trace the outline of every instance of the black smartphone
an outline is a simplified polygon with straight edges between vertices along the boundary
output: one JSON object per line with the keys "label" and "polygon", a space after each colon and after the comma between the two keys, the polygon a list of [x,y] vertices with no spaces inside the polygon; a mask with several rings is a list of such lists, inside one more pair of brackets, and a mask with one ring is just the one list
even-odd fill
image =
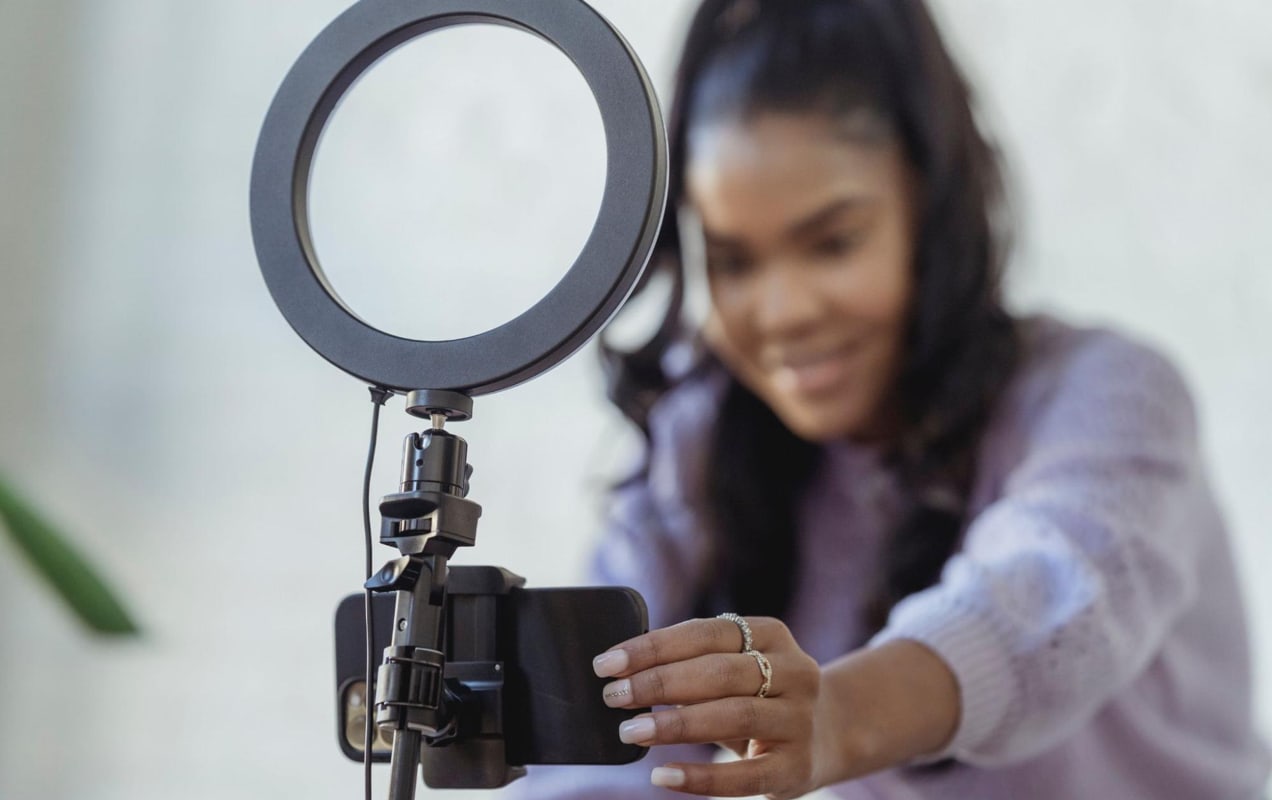
{"label": "black smartphone", "polygon": [[[502,684],[500,718],[503,758],[508,766],[535,764],[624,764],[640,759],[648,749],[619,741],[618,725],[638,711],[608,708],[601,698],[606,679],[597,678],[591,670],[591,659],[616,643],[648,631],[646,604],[635,590],[619,587],[524,589],[518,577],[494,567],[453,567],[448,578],[446,622],[446,678],[475,683],[495,677],[477,664],[494,664]],[[363,594],[347,596],[338,607],[335,620],[337,721],[340,747],[348,758],[361,762],[367,713],[376,687],[366,688]],[[464,758],[461,747],[426,748],[422,761],[426,782],[431,786],[471,784],[444,782],[452,772],[445,761]],[[392,594],[373,596],[374,624],[373,646],[377,662],[392,638],[395,610]],[[377,730],[372,749],[373,760],[387,762],[392,745]]]}

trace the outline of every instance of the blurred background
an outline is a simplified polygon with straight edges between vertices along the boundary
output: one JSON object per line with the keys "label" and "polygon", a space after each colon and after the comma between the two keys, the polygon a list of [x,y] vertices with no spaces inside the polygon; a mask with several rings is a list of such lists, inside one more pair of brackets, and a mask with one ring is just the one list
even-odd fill
{"label": "blurred background", "polygon": [[[360,798],[361,768],[340,756],[335,739],[331,613],[362,581],[361,481],[370,411],[366,389],[305,347],[275,309],[257,269],[248,224],[248,182],[256,134],[276,87],[303,47],[348,4],[344,1],[179,3],[151,0],[3,0],[0,16],[0,471],[74,538],[119,588],[146,631],[140,640],[107,640],[84,633],[8,542],[0,538],[0,799]],[[1272,728],[1272,495],[1267,483],[1272,382],[1272,5],[1260,0],[1145,0],[1023,4],[1007,0],[933,0],[940,21],[979,92],[985,120],[1009,157],[1022,231],[1010,289],[1014,307],[1118,326],[1158,345],[1181,365],[1197,397],[1207,454],[1244,574],[1265,731]],[[362,317],[393,333],[437,340],[481,332],[527,308],[552,286],[581,247],[596,215],[605,168],[600,118],[581,78],[553,48],[515,30],[473,28],[445,31],[397,50],[356,86],[329,126],[314,173],[312,218],[318,252],[336,288]],[[597,531],[605,484],[631,460],[635,438],[605,402],[591,346],[543,378],[477,402],[475,420],[463,426],[475,471],[472,496],[485,507],[478,547],[457,562],[503,564],[541,586],[577,582]],[[634,47],[665,94],[689,1],[594,0]],[[394,490],[401,437],[413,427],[396,400],[385,411],[373,496]],[[424,796],[483,799],[495,793],[437,793]]]}

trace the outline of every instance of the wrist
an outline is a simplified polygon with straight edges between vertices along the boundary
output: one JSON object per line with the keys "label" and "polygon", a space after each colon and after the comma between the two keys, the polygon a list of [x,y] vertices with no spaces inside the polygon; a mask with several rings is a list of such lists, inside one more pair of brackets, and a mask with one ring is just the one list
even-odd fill
{"label": "wrist", "polygon": [[940,752],[953,738],[961,716],[958,680],[942,659],[926,646],[914,640],[898,639],[873,647],[863,648],[822,667],[821,693],[816,716],[815,772],[819,786],[830,785]]}

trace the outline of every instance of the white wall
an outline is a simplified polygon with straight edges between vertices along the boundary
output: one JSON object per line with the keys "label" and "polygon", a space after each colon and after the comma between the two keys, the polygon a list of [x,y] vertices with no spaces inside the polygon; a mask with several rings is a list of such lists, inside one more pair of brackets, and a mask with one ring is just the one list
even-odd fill
{"label": "white wall", "polygon": [[[0,351],[6,391],[0,394],[0,466],[63,523],[125,588],[149,631],[142,643],[104,643],[83,637],[6,545],[0,551],[0,798],[351,797],[361,791],[360,769],[339,757],[332,737],[330,615],[338,598],[358,587],[362,567],[359,493],[369,407],[364,389],[304,347],[278,315],[257,272],[246,219],[247,182],[255,136],[274,89],[302,46],[346,4],[332,0],[296,3],[28,0],[0,5]],[[1216,483],[1233,524],[1257,637],[1261,685],[1272,679],[1272,589],[1260,573],[1272,565],[1272,494],[1261,481],[1272,440],[1264,415],[1272,400],[1267,343],[1272,342],[1272,199],[1272,47],[1272,7],[1257,0],[1021,3],[998,0],[942,0],[937,9],[969,67],[1014,163],[1026,229],[1013,291],[1020,307],[1047,306],[1084,319],[1112,321],[1155,340],[1180,362],[1197,392]],[[333,164],[322,247],[352,303],[365,274],[384,275],[395,291],[354,302],[367,315],[405,325],[399,300],[436,283],[435,265],[466,264],[471,281],[450,287],[481,298],[510,262],[529,299],[555,279],[553,247],[568,248],[595,185],[586,135],[572,141],[585,153],[550,187],[541,178],[563,166],[515,149],[531,130],[546,145],[578,101],[559,71],[545,102],[561,114],[536,117],[535,103],[468,104],[449,82],[412,84],[460,110],[443,133],[418,111],[395,116],[367,85],[366,115],[382,114],[383,125],[348,120],[351,163]],[[474,497],[485,505],[479,549],[463,561],[506,565],[541,585],[571,582],[593,537],[603,480],[630,439],[603,402],[590,349],[531,385],[478,401],[477,418],[464,427],[475,466]],[[664,88],[687,2],[596,2],[624,32]],[[400,437],[411,428],[397,402],[386,414],[373,493],[392,489]],[[492,229],[478,251],[462,237],[464,221],[524,207],[539,216],[513,222],[534,247]],[[458,299],[429,308],[438,325],[486,325]],[[418,176],[435,174],[476,187],[453,195],[426,193]],[[493,196],[489,151],[518,166]],[[401,209],[439,225],[400,233],[374,225],[401,223]],[[358,181],[378,181],[399,193],[376,206]],[[407,144],[432,135],[427,151],[457,158],[420,158]],[[1272,723],[1272,692],[1260,697],[1261,718]],[[424,240],[436,263],[411,261]],[[442,204],[449,195],[476,211],[459,213]],[[365,140],[365,174],[356,167],[357,143]]]}

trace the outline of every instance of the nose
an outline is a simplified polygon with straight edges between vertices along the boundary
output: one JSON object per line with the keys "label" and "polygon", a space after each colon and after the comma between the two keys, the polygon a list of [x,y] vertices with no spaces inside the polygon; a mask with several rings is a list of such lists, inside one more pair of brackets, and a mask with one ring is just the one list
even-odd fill
{"label": "nose", "polygon": [[824,301],[823,294],[807,275],[801,275],[796,266],[784,264],[773,264],[763,272],[762,279],[755,287],[757,294],[754,304],[754,323],[758,331],[766,335],[787,338],[804,333],[819,321]]}

